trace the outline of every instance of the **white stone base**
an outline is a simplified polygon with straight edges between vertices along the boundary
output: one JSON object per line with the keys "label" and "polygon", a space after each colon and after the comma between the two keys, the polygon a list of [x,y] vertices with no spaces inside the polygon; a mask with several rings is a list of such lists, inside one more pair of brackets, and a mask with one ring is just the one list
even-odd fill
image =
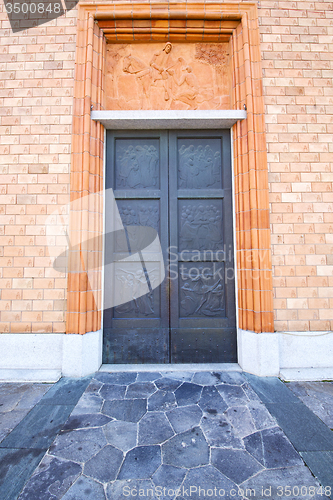
{"label": "white stone base", "polygon": [[241,368],[246,372],[259,376],[279,376],[279,343],[278,334],[274,333],[263,333],[257,334],[253,332],[238,329],[237,341],[238,343],[238,362]]}
{"label": "white stone base", "polygon": [[102,361],[102,330],[81,335],[51,334],[0,334],[0,381],[25,382],[55,382],[62,376],[80,377],[94,373],[100,368]]}

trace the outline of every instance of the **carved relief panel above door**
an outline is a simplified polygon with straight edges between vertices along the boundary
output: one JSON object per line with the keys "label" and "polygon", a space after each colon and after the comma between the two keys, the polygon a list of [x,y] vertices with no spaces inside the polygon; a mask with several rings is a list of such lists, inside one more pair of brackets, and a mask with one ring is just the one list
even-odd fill
{"label": "carved relief panel above door", "polygon": [[131,44],[109,44],[107,50],[106,97],[106,108],[123,110],[138,109],[230,109],[231,73],[228,43],[167,43]]}

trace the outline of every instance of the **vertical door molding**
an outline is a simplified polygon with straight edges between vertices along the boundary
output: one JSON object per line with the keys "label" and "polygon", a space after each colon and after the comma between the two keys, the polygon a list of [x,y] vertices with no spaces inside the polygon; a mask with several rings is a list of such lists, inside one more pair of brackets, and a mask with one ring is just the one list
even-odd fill
{"label": "vertical door molding", "polygon": [[[85,195],[102,192],[103,126],[91,120],[90,111],[103,109],[104,99],[104,73],[106,53],[106,41],[120,43],[175,41],[190,42],[221,42],[228,34],[232,51],[233,73],[233,110],[247,108],[247,119],[237,123],[233,128],[236,205],[236,251],[238,279],[239,328],[258,332],[273,332],[273,299],[269,220],[268,182],[263,90],[257,4],[253,2],[224,3],[187,2],[183,4],[175,3],[151,3],[114,2],[110,4],[98,1],[79,4],[74,96],[71,183],[71,201],[78,200],[70,215],[70,234],[71,248],[69,253],[67,333],[84,333],[101,329],[101,276],[102,238],[95,237],[93,247],[89,249],[83,244],[89,237],[102,235],[102,203],[101,196],[89,198],[95,200],[92,207],[85,206]],[[88,262],[87,253],[92,250],[95,256],[93,279],[88,280],[87,271],[81,263]],[[231,20],[240,22],[235,29]]]}

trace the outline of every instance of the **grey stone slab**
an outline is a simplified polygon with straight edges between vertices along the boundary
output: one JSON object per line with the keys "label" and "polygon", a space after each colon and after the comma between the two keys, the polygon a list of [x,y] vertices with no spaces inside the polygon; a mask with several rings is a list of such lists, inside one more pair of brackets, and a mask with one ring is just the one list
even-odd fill
{"label": "grey stone slab", "polygon": [[220,394],[215,387],[211,387],[207,386],[208,387],[203,387],[202,393],[198,404],[202,410],[208,413],[215,414],[219,413],[221,414],[227,410],[228,406],[223,399]]}
{"label": "grey stone slab", "polygon": [[235,430],[232,426],[227,420],[224,415],[218,414],[205,414],[202,418],[201,423],[201,427],[203,431],[209,445],[217,447],[231,447],[235,449],[243,449],[244,447],[242,440],[238,437]]}
{"label": "grey stone slab", "polygon": [[219,373],[207,372],[196,372],[192,378],[192,382],[199,385],[206,386],[213,386],[217,385],[221,383],[221,374]]}
{"label": "grey stone slab", "polygon": [[209,460],[209,448],[200,427],[195,427],[195,428],[177,435],[172,438],[162,445],[162,449],[163,463],[168,465],[179,466],[189,468],[208,464]]}
{"label": "grey stone slab", "polygon": [[78,403],[75,407],[71,415],[71,416],[78,415],[94,413],[100,412],[104,401],[98,394],[90,393],[84,393]]}
{"label": "grey stone slab", "polygon": [[156,381],[156,380],[161,378],[162,377],[161,373],[157,372],[139,372],[137,376],[137,382]]}
{"label": "grey stone slab", "polygon": [[285,433],[291,442],[298,451],[333,451],[333,435],[332,431],[301,402],[298,404],[275,404],[265,403],[271,414],[277,419],[278,424]]}
{"label": "grey stone slab", "polygon": [[101,427],[105,425],[112,420],[107,416],[100,413],[93,413],[91,414],[86,414],[70,416],[69,418],[63,427],[63,431],[68,430],[81,429],[88,428]]}
{"label": "grey stone slab", "polygon": [[298,382],[289,382],[284,384],[297,396],[301,398],[308,396],[308,393],[306,389],[306,383]]}
{"label": "grey stone slab", "polygon": [[200,408],[196,405],[188,405],[190,406],[176,408],[166,413],[167,417],[176,433],[184,432],[190,429],[199,425],[202,416],[202,412]]}
{"label": "grey stone slab", "polygon": [[86,462],[108,443],[101,428],[97,428],[95,429],[88,429],[63,432],[58,435],[49,450],[49,453],[55,456],[82,463]]}
{"label": "grey stone slab", "polygon": [[213,448],[211,452],[211,460],[213,465],[224,475],[237,484],[240,484],[260,471],[264,468],[245,450],[217,449]]}
{"label": "grey stone slab", "polygon": [[328,496],[333,496],[333,466],[332,468],[333,460],[333,452],[326,452],[321,451],[317,452],[301,452],[301,456],[307,465],[323,487],[331,487],[331,494]]}
{"label": "grey stone slab", "polygon": [[94,379],[95,379],[105,384],[123,385],[127,385],[135,382],[137,377],[137,373],[133,372],[118,372],[114,373],[98,372],[98,373],[94,375]]}
{"label": "grey stone slab", "polygon": [[174,371],[169,371],[165,373],[164,372],[164,377],[173,379],[185,382],[190,382],[192,379],[194,374],[192,373],[187,372],[183,372],[176,370]]}
{"label": "grey stone slab", "polygon": [[[46,393],[52,388],[53,384],[29,384],[28,388],[23,394],[16,408],[17,410],[24,409],[30,409],[37,404]],[[1,412],[1,407],[0,410]]]}
{"label": "grey stone slab", "polygon": [[0,409],[1,413],[4,413],[13,411],[17,406],[20,400],[23,395],[23,391],[20,387],[20,391],[16,390],[16,391],[6,393],[2,393],[0,397]]}
{"label": "grey stone slab", "polygon": [[84,466],[84,474],[91,477],[96,480],[104,483],[112,481],[116,479],[118,473],[124,458],[123,452],[116,448],[110,445],[107,445],[87,462]]}
{"label": "grey stone slab", "polygon": [[155,384],[157,388],[165,391],[169,391],[174,392],[182,383],[182,381],[169,378],[165,377],[159,378],[161,379],[156,380]]}
{"label": "grey stone slab", "polygon": [[249,399],[241,386],[232,385],[226,384],[218,385],[217,388],[218,391],[228,406],[233,406],[246,405],[249,403]]}
{"label": "grey stone slab", "polygon": [[150,479],[151,477],[156,471],[161,464],[161,448],[157,444],[152,446],[139,446],[127,452],[125,459],[118,475],[118,479]]}
{"label": "grey stone slab", "polygon": [[202,386],[198,385],[192,383],[184,382],[175,392],[176,401],[179,406],[184,406],[188,405],[195,404],[199,401],[201,394],[202,390]]}
{"label": "grey stone slab", "polygon": [[266,468],[274,468],[291,467],[301,465],[302,461],[299,455],[279,427],[276,427],[258,432],[244,438],[244,443],[246,450]]}
{"label": "grey stone slab", "polygon": [[155,488],[151,480],[130,479],[126,480],[117,480],[107,485],[106,494],[108,500],[123,500],[127,498],[149,498],[149,500],[157,500],[158,498],[155,494]]}
{"label": "grey stone slab", "polygon": [[171,392],[159,390],[153,394],[148,400],[148,411],[167,411],[177,406],[175,395]]}
{"label": "grey stone slab", "polygon": [[238,372],[234,371],[235,372],[224,372],[215,374],[220,378],[220,383],[224,383],[230,385],[240,385],[244,384],[245,381],[246,383],[246,378],[245,378],[243,373]]}
{"label": "grey stone slab", "polygon": [[241,387],[248,398],[251,402],[261,402],[261,399],[251,387],[248,383],[244,383]]}
{"label": "grey stone slab", "polygon": [[215,500],[240,498],[237,494],[237,488],[234,482],[233,482],[216,469],[215,467],[210,465],[190,470],[183,484],[180,489],[180,496],[176,498],[183,500],[190,498],[193,500],[200,500],[210,498],[215,499]]}
{"label": "grey stone slab", "polygon": [[24,449],[0,449],[0,496],[1,500],[15,500],[21,491],[24,485],[45,454],[45,450],[31,449],[32,450]]}
{"label": "grey stone slab", "polygon": [[251,403],[247,406],[250,412],[256,429],[259,430],[276,426],[277,423],[275,418],[271,416],[269,412],[265,406],[261,403]]}
{"label": "grey stone slab", "polygon": [[[182,468],[169,465],[162,464],[152,477],[153,483],[158,489],[163,488],[170,489],[174,490],[180,487],[186,475],[187,470]],[[162,494],[159,496],[163,497],[167,496]]]}
{"label": "grey stone slab", "polygon": [[0,448],[26,448],[47,449],[51,444],[58,433],[68,418],[74,407],[73,405],[36,405],[5,439],[0,444]]}
{"label": "grey stone slab", "polygon": [[137,445],[137,423],[114,420],[107,424],[104,428],[104,433],[109,444],[114,446],[125,452]]}
{"label": "grey stone slab", "polygon": [[0,413],[0,442],[12,431],[27,414],[30,411],[27,409],[23,410],[15,410],[4,413]]}
{"label": "grey stone slab", "polygon": [[160,412],[149,412],[145,415],[144,415],[138,425],[138,445],[147,445],[158,444],[162,443],[174,435],[174,432],[169,422],[164,413]]}
{"label": "grey stone slab", "polygon": [[39,402],[40,405],[76,405],[91,380],[91,376],[87,377],[79,378],[62,378],[50,388]]}
{"label": "grey stone slab", "polygon": [[233,406],[228,409],[225,413],[225,415],[235,430],[238,437],[242,438],[246,436],[255,432],[256,430],[251,414],[249,410],[246,406]]}
{"label": "grey stone slab", "polygon": [[259,377],[246,373],[245,376],[252,389],[257,393],[263,403],[302,403],[282,381],[275,377]]}
{"label": "grey stone slab", "polygon": [[98,394],[100,390],[103,385],[103,383],[94,379],[93,378],[85,390],[85,394],[86,393]]}
{"label": "grey stone slab", "polygon": [[66,492],[82,472],[82,468],[79,464],[69,461],[60,459],[46,455],[26,484],[22,492],[19,497],[19,500],[60,500]]}
{"label": "grey stone slab", "polygon": [[[256,493],[247,498],[259,500],[275,499],[290,500],[329,500],[327,496],[318,494],[320,486],[318,482],[312,475],[309,469],[304,465],[298,467],[264,470],[260,472],[255,476],[245,481],[241,485],[242,490],[251,489]],[[294,487],[296,495],[291,494]],[[310,487],[314,488],[315,491],[309,490]]]}
{"label": "grey stone slab", "polygon": [[103,406],[102,412],[105,414],[118,420],[122,420],[130,422],[138,422],[147,411],[147,399],[125,399],[127,400],[122,400],[106,401]]}
{"label": "grey stone slab", "polygon": [[125,398],[147,398],[151,395],[157,390],[155,384],[151,382],[136,382],[132,384],[130,384],[127,388],[127,392],[126,390]]}
{"label": "grey stone slab", "polygon": [[127,387],[128,386],[122,385],[104,384],[102,388],[100,390],[100,394],[102,398],[108,401],[109,400],[111,400],[124,399]]}
{"label": "grey stone slab", "polygon": [[97,482],[91,479],[84,476],[80,476],[74,484],[66,493],[62,498],[62,500],[105,500],[105,495],[103,486]]}

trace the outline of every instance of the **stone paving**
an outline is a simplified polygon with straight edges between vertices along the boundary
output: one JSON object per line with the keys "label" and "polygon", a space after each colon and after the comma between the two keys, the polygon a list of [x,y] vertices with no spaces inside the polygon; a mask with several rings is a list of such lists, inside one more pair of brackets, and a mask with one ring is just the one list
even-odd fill
{"label": "stone paving", "polygon": [[333,382],[288,382],[287,387],[307,405],[309,409],[319,417],[327,426],[333,430]]}
{"label": "stone paving", "polygon": [[[324,500],[328,498],[288,439],[242,374],[238,372],[208,373],[183,373],[177,371],[164,373],[96,373],[69,418],[19,496],[19,500],[122,500],[128,498],[146,498],[164,500],[177,500],[210,498],[303,499]],[[288,487],[297,488],[291,496]]]}
{"label": "stone paving", "polygon": [[28,413],[40,400],[52,385],[50,384],[26,383],[0,383],[0,443],[21,421]]}

